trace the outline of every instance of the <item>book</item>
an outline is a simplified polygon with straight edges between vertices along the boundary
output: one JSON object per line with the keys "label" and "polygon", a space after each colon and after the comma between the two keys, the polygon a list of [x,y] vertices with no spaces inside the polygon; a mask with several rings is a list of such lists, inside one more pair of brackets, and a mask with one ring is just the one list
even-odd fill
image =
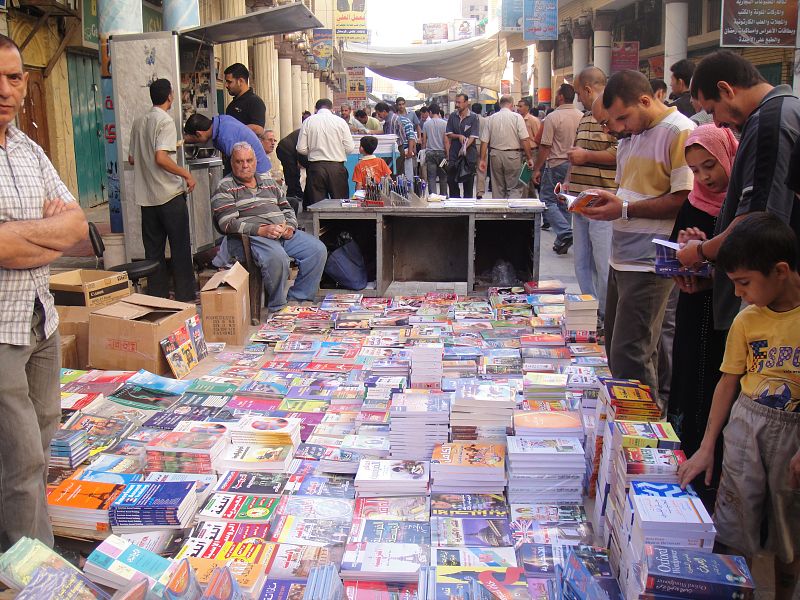
{"label": "book", "polygon": [[39,566],[35,570],[28,583],[20,593],[16,595],[17,600],[40,600],[44,598],[69,599],[74,598],[84,600],[94,599],[101,600],[110,600],[110,595],[102,590],[74,569],[67,569],[48,566]]}
{"label": "book", "polygon": [[504,519],[469,518],[447,517],[431,517],[431,534],[432,544],[438,546],[453,546],[506,547],[513,546],[508,520]]}
{"label": "book", "polygon": [[116,535],[111,535],[102,542],[89,556],[84,567],[84,572],[92,581],[114,589],[119,589],[130,583],[142,578],[146,579],[151,586],[151,590],[156,594],[161,594],[172,575],[173,564],[171,560],[160,556],[132,544]]}
{"label": "book", "polygon": [[436,567],[435,578],[435,594],[428,595],[438,600],[457,599],[470,600],[474,598],[528,598],[527,582],[522,568],[516,567],[469,567],[465,566],[451,567]]}
{"label": "book", "polygon": [[0,557],[0,582],[13,589],[20,590],[29,584],[36,570],[42,567],[54,569],[62,573],[73,573],[80,576],[78,569],[39,540],[26,537],[22,537],[4,553]]}
{"label": "book", "polygon": [[272,497],[254,496],[220,493],[212,493],[205,505],[197,514],[200,519],[218,520],[228,522],[257,523],[268,523],[278,504],[278,499]]}
{"label": "book", "polygon": [[345,548],[341,566],[341,577],[370,581],[413,582],[417,580],[420,567],[428,564],[429,545],[406,543],[364,543],[348,543]]}

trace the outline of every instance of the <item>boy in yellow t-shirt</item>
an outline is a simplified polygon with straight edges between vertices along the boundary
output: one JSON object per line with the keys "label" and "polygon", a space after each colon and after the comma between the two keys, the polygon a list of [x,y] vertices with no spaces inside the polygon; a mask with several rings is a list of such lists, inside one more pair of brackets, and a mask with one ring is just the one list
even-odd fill
{"label": "boy in yellow t-shirt", "polygon": [[760,550],[775,553],[776,599],[791,599],[800,567],[800,275],[798,271],[798,241],[792,229],[774,215],[760,211],[744,218],[723,243],[718,254],[716,268],[723,269],[734,284],[736,294],[749,304],[735,319],[728,335],[719,383],[716,387],[705,434],[699,450],[678,471],[683,486],[705,471],[706,484],[710,484],[716,443],[725,422],[722,470],[714,516],[718,541],[750,559]]}

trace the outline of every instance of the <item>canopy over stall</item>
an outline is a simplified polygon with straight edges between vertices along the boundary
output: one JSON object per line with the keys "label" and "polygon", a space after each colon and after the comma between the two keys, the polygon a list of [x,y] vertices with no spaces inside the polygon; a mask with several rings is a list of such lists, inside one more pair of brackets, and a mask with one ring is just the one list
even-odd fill
{"label": "canopy over stall", "polygon": [[507,61],[507,41],[501,36],[491,36],[434,45],[425,45],[405,47],[378,47],[352,43],[345,44],[342,49],[342,62],[345,67],[365,66],[378,74],[391,79],[417,82],[432,78],[443,78],[496,90],[502,77]]}

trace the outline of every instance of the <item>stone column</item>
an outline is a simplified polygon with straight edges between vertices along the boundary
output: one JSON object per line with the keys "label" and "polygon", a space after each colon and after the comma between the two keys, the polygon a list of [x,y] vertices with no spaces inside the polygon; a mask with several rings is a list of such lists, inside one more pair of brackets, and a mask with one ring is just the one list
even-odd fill
{"label": "stone column", "polygon": [[536,45],[537,90],[537,103],[552,104],[552,53],[555,43],[554,41],[539,41]]}
{"label": "stone column", "polygon": [[527,88],[523,90],[525,94],[531,96],[535,104],[535,94],[536,84],[535,73],[536,51],[536,45],[533,44],[527,47],[526,57]]}
{"label": "stone column", "polygon": [[612,29],[615,17],[615,11],[596,11],[594,15],[594,20],[593,24],[594,32],[594,66],[602,70],[607,76],[611,75],[612,36],[613,38]]}
{"label": "stone column", "polygon": [[310,70],[307,74],[308,81],[309,111],[315,105],[316,101],[320,98],[318,94],[318,86],[315,77],[314,71]]}
{"label": "stone column", "polygon": [[253,54],[254,62],[251,74],[251,83],[256,94],[266,103],[266,119],[265,128],[274,130],[278,137],[280,128],[277,122],[277,107],[278,101],[276,88],[273,84],[273,71],[277,69],[277,65],[272,61],[274,45],[272,37],[264,37],[255,39],[253,46]]}
{"label": "stone column", "polygon": [[688,3],[684,1],[666,1],[664,26],[665,30],[664,45],[665,52],[664,65],[664,79],[668,86],[668,93],[671,92],[670,80],[671,76],[670,66],[687,57],[688,37]]}
{"label": "stone column", "polygon": [[[242,41],[222,44],[221,65],[222,70],[235,63],[240,63],[249,68],[247,41]],[[246,7],[245,0],[220,0],[221,14],[221,19],[227,19],[241,16],[246,13]],[[228,106],[231,98],[229,94],[224,93],[225,107],[218,107],[221,113]]]}
{"label": "stone column", "polygon": [[309,110],[310,102],[309,103],[310,92],[308,84],[308,79],[306,70],[304,65],[300,65],[300,85],[302,110]]}
{"label": "stone column", "polygon": [[[117,163],[118,158],[116,120],[113,102],[113,90],[107,44],[108,37],[114,34],[133,33],[141,33],[143,28],[142,17],[142,5],[140,0],[98,0],[98,23],[100,42],[101,72],[101,86],[103,109],[105,164],[107,176],[107,189],[111,230],[116,233],[123,232],[123,223],[118,170],[122,168]],[[178,82],[173,82],[173,86],[177,86]]]}
{"label": "stone column", "polygon": [[523,50],[513,50],[509,53],[513,61],[512,64],[512,78],[510,82],[510,93],[516,102],[521,97],[522,87],[522,74]]}
{"label": "stone column", "polygon": [[300,127],[302,120],[302,113],[305,108],[303,105],[302,88],[302,72],[300,64],[296,64],[292,61],[291,69],[292,103],[292,123],[294,128]]}
{"label": "stone column", "polygon": [[280,129],[283,137],[294,131],[293,106],[292,66],[290,55],[284,53],[285,49],[282,47],[279,54],[278,66],[279,88],[279,113]]}
{"label": "stone column", "polygon": [[573,20],[572,33],[573,40],[572,51],[572,68],[573,78],[577,76],[589,63],[589,38],[591,34],[591,25],[587,17],[583,16]]}
{"label": "stone column", "polygon": [[174,31],[187,28],[200,26],[200,13],[198,0],[164,0],[163,5],[163,31]]}
{"label": "stone column", "polygon": [[278,36],[273,36],[272,43],[269,48],[271,60],[273,67],[271,74],[271,84],[274,94],[274,104],[272,108],[268,107],[269,111],[272,115],[275,125],[276,136],[280,133],[281,138],[286,136],[290,131],[283,130],[281,116],[281,108],[280,99],[282,92],[279,82],[279,59],[277,45]]}

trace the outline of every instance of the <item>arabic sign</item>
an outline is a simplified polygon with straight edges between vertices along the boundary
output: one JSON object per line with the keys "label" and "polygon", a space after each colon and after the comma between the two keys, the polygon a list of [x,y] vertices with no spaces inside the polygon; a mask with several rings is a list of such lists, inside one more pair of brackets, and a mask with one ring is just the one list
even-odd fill
{"label": "arabic sign", "polygon": [[798,10],[797,0],[722,0],[722,24],[720,28],[721,46],[734,47],[764,46],[773,47],[795,47],[797,32]]}
{"label": "arabic sign", "polygon": [[630,70],[639,71],[639,41],[630,41],[628,42],[612,42],[611,65],[611,74],[624,70]]}
{"label": "arabic sign", "polygon": [[311,49],[317,63],[321,70],[329,69],[333,54],[333,29],[314,29]]}
{"label": "arabic sign", "polygon": [[348,100],[366,100],[367,88],[364,67],[349,67],[346,69],[347,75],[347,82],[346,91]]}
{"label": "arabic sign", "polygon": [[368,42],[368,33],[366,23],[365,4],[364,0],[338,0],[335,16],[335,28],[334,35],[337,40],[364,43]]}
{"label": "arabic sign", "polygon": [[523,40],[528,41],[558,40],[558,0],[525,0],[523,7]]}
{"label": "arabic sign", "polygon": [[501,27],[502,31],[514,31],[518,32],[522,30],[523,12],[523,0],[502,0]]}
{"label": "arabic sign", "polygon": [[425,23],[423,26],[423,41],[440,41],[449,39],[449,27],[448,23]]}

